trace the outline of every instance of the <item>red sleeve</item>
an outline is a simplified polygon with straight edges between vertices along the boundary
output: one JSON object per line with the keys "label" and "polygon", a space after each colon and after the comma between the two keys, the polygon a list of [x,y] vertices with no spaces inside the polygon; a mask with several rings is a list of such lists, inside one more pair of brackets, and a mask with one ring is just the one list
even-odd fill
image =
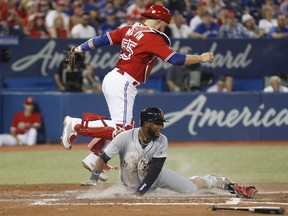
{"label": "red sleeve", "polygon": [[19,121],[19,117],[20,113],[16,113],[13,118],[11,126],[13,128],[17,128],[18,123]]}
{"label": "red sleeve", "polygon": [[116,29],[108,33],[107,32],[108,39],[109,37],[110,43],[111,45],[115,45],[116,44],[121,45],[123,37],[124,37],[127,31],[131,26],[124,26],[124,27]]}
{"label": "red sleeve", "polygon": [[0,11],[0,21],[6,21],[7,19],[8,10],[7,7],[7,3],[4,1],[0,1],[1,2],[0,5],[1,10]]}
{"label": "red sleeve", "polygon": [[148,50],[155,55],[160,58],[165,62],[167,62],[176,52],[170,48],[161,35],[156,34],[157,35],[155,38],[155,34],[152,34],[151,34],[150,38],[148,38],[150,42],[149,44],[149,48],[146,49]]}

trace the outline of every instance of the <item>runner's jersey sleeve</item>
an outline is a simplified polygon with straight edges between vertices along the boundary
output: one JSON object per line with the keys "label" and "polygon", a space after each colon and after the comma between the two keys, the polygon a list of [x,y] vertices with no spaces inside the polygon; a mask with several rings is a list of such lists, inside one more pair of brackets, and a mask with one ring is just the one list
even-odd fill
{"label": "runner's jersey sleeve", "polygon": [[107,34],[111,45],[115,45],[117,44],[121,46],[120,55],[116,67],[126,72],[138,81],[141,82],[145,82],[148,78],[150,74],[155,61],[157,57],[161,58],[163,61],[167,62],[176,52],[170,48],[167,42],[168,38],[166,35],[139,23],[137,23],[132,26],[127,26],[113,31]]}
{"label": "runner's jersey sleeve", "polygon": [[156,147],[155,151],[153,155],[153,158],[167,158],[168,146],[168,142],[167,137],[162,134],[161,135],[157,140],[157,149]]}
{"label": "runner's jersey sleeve", "polygon": [[105,149],[104,151],[106,154],[110,159],[117,155],[118,155],[124,152],[126,147],[127,149],[130,142],[132,142],[130,133],[127,132],[129,131],[125,131],[121,133],[114,138]]}

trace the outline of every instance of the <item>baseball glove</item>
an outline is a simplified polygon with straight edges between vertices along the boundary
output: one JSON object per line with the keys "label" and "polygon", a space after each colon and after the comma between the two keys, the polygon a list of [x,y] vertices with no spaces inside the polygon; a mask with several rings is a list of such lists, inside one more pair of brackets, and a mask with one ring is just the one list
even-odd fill
{"label": "baseball glove", "polygon": [[75,51],[75,47],[73,48],[71,48],[71,50],[67,52],[67,57],[66,61],[67,63],[67,67],[70,72],[73,72],[75,67],[75,64],[79,62],[80,63],[85,61],[85,53],[83,52],[77,52]]}

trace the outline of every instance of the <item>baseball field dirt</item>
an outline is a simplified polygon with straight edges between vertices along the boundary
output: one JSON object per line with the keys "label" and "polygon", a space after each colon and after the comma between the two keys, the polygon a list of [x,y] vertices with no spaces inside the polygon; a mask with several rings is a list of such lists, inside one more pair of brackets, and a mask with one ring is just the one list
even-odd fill
{"label": "baseball field dirt", "polygon": [[[288,183],[278,183],[256,184],[259,193],[252,199],[240,199],[231,194],[216,190],[211,192],[205,191],[201,191],[196,194],[182,196],[178,194],[161,190],[157,190],[145,197],[136,197],[131,193],[127,192],[122,185],[108,183],[100,183],[96,186],[92,187],[85,187],[78,184],[34,184],[0,185],[0,216],[13,215],[33,216],[44,215],[54,216],[55,215],[83,216],[91,215],[120,216],[131,215],[144,216],[153,215],[158,216],[162,215],[166,216],[175,215],[202,215],[212,216],[223,215],[260,215],[262,214],[251,212],[230,210],[228,211],[211,211],[212,205],[229,206],[250,206],[263,206],[284,207],[286,216],[288,209]],[[60,146],[52,145],[42,145],[33,147],[2,147],[0,151],[30,151],[34,149],[38,151],[56,149]]]}

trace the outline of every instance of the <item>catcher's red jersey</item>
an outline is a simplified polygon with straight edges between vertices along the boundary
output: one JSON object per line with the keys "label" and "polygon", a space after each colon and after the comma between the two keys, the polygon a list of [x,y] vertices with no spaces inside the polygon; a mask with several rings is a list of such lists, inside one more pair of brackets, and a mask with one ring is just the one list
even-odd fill
{"label": "catcher's red jersey", "polygon": [[136,22],[133,26],[126,26],[122,28],[117,29],[107,34],[111,44],[117,44],[121,45],[121,49],[119,59],[116,65],[116,67],[126,72],[136,80],[140,82],[145,82],[148,78],[151,72],[154,63],[157,57],[160,57],[165,62],[169,60],[175,53],[170,47],[170,41],[168,37],[163,33],[144,25]]}
{"label": "catcher's red jersey", "polygon": [[36,113],[32,113],[30,116],[26,116],[25,117],[24,112],[18,112],[14,117],[12,122],[11,129],[12,130],[16,131],[16,134],[22,134],[26,132],[32,125],[35,126],[40,126],[41,124],[41,117],[40,113],[34,112]]}

